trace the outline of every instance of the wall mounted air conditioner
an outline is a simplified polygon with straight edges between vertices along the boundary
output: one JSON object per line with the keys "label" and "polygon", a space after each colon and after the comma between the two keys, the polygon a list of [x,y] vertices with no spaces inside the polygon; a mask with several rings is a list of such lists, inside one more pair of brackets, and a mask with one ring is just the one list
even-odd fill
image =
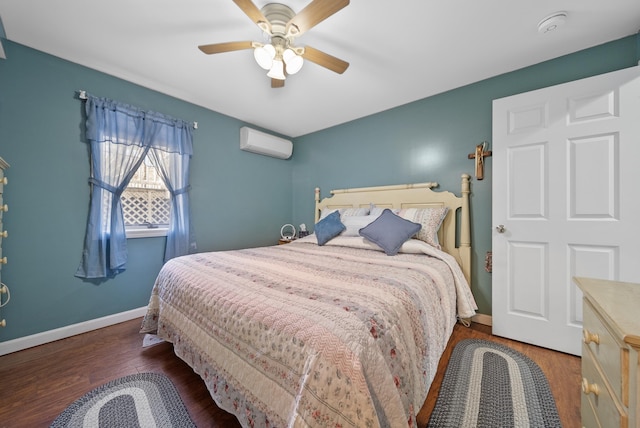
{"label": "wall mounted air conditioner", "polygon": [[246,127],[241,127],[240,132],[240,147],[242,150],[282,159],[287,159],[292,155],[293,145],[291,141]]}

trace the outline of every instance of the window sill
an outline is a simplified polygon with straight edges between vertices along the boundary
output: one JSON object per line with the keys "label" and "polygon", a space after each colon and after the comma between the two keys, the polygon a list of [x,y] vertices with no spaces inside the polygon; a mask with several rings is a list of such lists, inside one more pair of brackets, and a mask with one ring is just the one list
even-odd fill
{"label": "window sill", "polygon": [[132,227],[126,229],[126,235],[127,239],[141,238],[156,237],[162,237],[167,235],[168,229],[167,227],[149,228],[143,227],[145,228],[136,228]]}

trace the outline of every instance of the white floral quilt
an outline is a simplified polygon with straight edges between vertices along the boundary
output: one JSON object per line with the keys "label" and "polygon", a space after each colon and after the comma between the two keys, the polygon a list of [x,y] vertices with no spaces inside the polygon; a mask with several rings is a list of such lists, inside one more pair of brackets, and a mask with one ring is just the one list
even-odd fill
{"label": "white floral quilt", "polygon": [[423,243],[412,243],[414,252],[388,256],[354,239],[355,246],[328,245],[320,247],[310,238],[285,245],[232,251],[195,254],[173,259],[164,266],[156,281],[141,332],[154,332],[174,344],[175,352],[203,378],[213,398],[220,407],[234,414],[244,427],[415,427],[417,413],[422,405],[458,315],[468,317],[474,313],[475,303],[461,272],[443,253]]}

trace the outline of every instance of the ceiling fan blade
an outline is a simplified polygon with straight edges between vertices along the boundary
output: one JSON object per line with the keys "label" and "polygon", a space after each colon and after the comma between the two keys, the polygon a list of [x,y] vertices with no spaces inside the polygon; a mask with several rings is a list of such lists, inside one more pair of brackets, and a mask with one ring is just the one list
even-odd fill
{"label": "ceiling fan blade", "polygon": [[337,12],[348,5],[351,2],[348,0],[314,0],[289,21],[286,26],[287,35],[289,34],[297,36],[307,31],[319,23]]}
{"label": "ceiling fan blade", "polygon": [[272,78],[271,81],[271,88],[280,88],[284,87],[285,83],[285,80],[278,79]]}
{"label": "ceiling fan blade", "polygon": [[271,24],[262,13],[260,9],[250,0],[233,0],[240,9],[255,23],[264,31],[271,33]]}
{"label": "ceiling fan blade", "polygon": [[314,48],[306,46],[302,55],[303,58],[307,60],[315,63],[339,74],[345,73],[343,72],[349,67],[349,63],[333,56],[325,53]]}
{"label": "ceiling fan blade", "polygon": [[198,46],[199,49],[206,54],[214,54],[239,50],[250,49],[254,47],[254,43],[250,41],[238,41],[236,42],[229,42],[213,44],[203,45]]}

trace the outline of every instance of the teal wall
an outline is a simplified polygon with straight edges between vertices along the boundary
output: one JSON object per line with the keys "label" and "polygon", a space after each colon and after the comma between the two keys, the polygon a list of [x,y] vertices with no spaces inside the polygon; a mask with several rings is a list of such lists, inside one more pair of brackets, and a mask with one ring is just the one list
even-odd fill
{"label": "teal wall", "polygon": [[[640,40],[634,36],[457,89],[335,127],[294,139],[294,158],[286,161],[239,151],[239,128],[245,124],[229,117],[5,40],[6,60],[0,60],[0,154],[11,166],[4,200],[11,207],[3,223],[10,237],[3,241],[3,251],[10,263],[2,270],[2,280],[11,287],[11,302],[0,310],[0,316],[7,319],[8,326],[0,330],[1,342],[145,306],[162,261],[164,238],[129,239],[129,264],[126,272],[97,286],[73,277],[80,260],[89,200],[87,147],[82,141],[82,105],[75,93],[79,89],[198,123],[200,128],[195,131],[191,197],[193,217],[199,251],[221,250],[275,244],[282,223],[313,224],[314,188],[320,186],[325,197],[329,189],[438,180],[441,189],[459,192],[460,173],[473,174],[473,161],[466,158],[478,143],[491,140],[491,101],[496,98],[636,65],[640,55]],[[487,159],[486,180],[472,182],[473,287],[482,313],[491,314],[491,276],[483,270],[484,255],[491,247],[491,158]]]}
{"label": "teal wall", "polygon": [[[507,96],[636,65],[640,57],[640,36],[631,36],[620,40],[502,75],[299,138],[295,142],[295,161],[293,171],[293,217],[296,223],[313,224],[314,188],[320,186],[322,197],[329,196],[330,189],[433,181],[440,183],[439,189],[460,193],[460,177],[463,172],[474,176],[474,161],[467,158],[478,143],[492,139],[492,100]],[[491,275],[484,270],[485,253],[491,250],[491,214],[492,158],[486,158],[485,180],[481,181],[473,180],[471,188],[472,248],[472,287],[481,313],[491,314]]]}
{"label": "teal wall", "polygon": [[291,181],[292,161],[276,159],[239,150],[239,128],[245,124],[229,117],[8,41],[3,41],[8,59],[0,60],[0,156],[10,164],[4,198],[9,207],[3,224],[10,235],[1,244],[9,262],[2,270],[2,281],[11,288],[11,301],[0,313],[7,321],[7,327],[0,329],[0,342],[146,306],[154,280],[162,264],[165,238],[128,239],[129,260],[126,272],[99,285],[82,281],[74,276],[81,257],[89,200],[89,161],[87,147],[82,140],[82,103],[77,97],[77,90],[83,89],[97,96],[103,96],[198,123],[198,129],[194,131],[194,153],[191,172],[193,220],[199,251],[216,250],[276,244],[282,224],[291,222]]}

